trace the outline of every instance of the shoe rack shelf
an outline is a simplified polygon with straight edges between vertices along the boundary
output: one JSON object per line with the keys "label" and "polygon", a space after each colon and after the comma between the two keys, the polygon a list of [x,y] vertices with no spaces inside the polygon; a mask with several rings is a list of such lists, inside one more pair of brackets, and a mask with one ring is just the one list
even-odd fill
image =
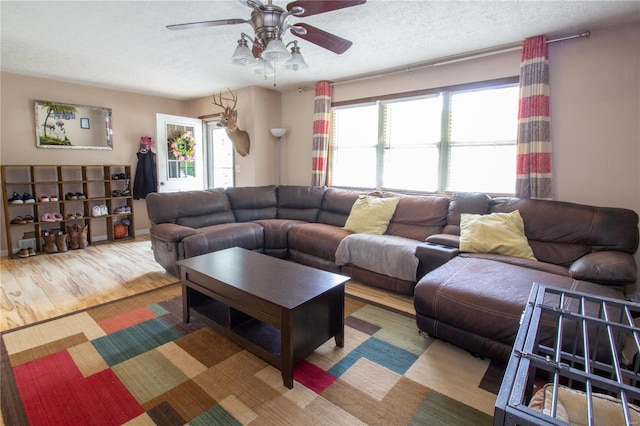
{"label": "shoe rack shelf", "polygon": [[[133,224],[133,206],[131,165],[3,165],[0,169],[3,194],[4,216],[8,255],[15,256],[13,244],[27,235],[35,239],[35,249],[38,254],[42,251],[42,231],[54,232],[60,229],[66,231],[66,226],[76,224],[89,226],[88,239],[90,245],[100,241],[118,241],[135,238],[135,230]],[[117,238],[113,228],[117,225],[124,225],[126,230],[124,236]],[[14,194],[21,198],[24,203],[11,203]],[[57,201],[44,201],[52,195],[58,196]],[[19,217],[23,219],[15,221]]]}

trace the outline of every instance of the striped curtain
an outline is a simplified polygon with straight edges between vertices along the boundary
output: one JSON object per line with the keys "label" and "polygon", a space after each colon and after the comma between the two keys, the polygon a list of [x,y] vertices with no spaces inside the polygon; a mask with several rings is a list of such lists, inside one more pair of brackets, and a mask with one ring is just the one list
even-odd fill
{"label": "striped curtain", "polygon": [[329,125],[331,101],[331,87],[328,81],[316,82],[315,91],[314,106],[312,168],[312,185],[317,186],[322,186],[326,184],[327,178],[329,138]]}
{"label": "striped curtain", "polygon": [[551,162],[552,150],[550,133],[549,86],[549,69],[547,45],[547,40],[545,36],[539,36],[524,40],[520,66],[520,94],[518,118],[517,163],[516,198],[552,199],[552,183]]}

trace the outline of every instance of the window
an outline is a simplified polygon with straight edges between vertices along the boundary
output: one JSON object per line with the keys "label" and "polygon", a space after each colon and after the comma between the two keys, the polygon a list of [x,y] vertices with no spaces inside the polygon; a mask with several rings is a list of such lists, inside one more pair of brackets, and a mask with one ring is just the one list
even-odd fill
{"label": "window", "polygon": [[209,149],[207,150],[209,154],[207,161],[210,172],[208,186],[209,188],[234,187],[234,157],[232,144],[228,137],[224,128],[217,127],[217,121],[207,122],[207,136]]}
{"label": "window", "polygon": [[508,84],[468,88],[462,87],[409,97],[402,97],[334,107],[332,111],[330,182],[332,186],[430,192],[475,191],[510,194],[515,191],[517,116],[519,87],[510,80]]}

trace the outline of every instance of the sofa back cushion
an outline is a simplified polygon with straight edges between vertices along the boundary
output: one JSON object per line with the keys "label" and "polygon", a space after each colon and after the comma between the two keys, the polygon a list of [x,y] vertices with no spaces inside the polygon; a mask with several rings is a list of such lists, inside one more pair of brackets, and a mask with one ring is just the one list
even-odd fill
{"label": "sofa back cushion", "polygon": [[173,223],[196,228],[224,223],[235,222],[235,218],[226,195],[222,189],[199,191],[188,191],[169,193],[152,193],[147,195],[146,200],[148,214],[152,225],[162,223]]}
{"label": "sofa back cushion", "polygon": [[568,266],[583,255],[594,251],[615,250],[632,254],[638,249],[638,215],[634,211],[626,209],[598,207],[565,202],[498,197],[490,201],[490,212],[511,212],[518,209],[524,221],[526,235],[537,259],[543,261]]}
{"label": "sofa back cushion", "polygon": [[251,187],[230,187],[225,190],[237,222],[245,222],[263,219],[273,219],[277,218],[277,205],[276,186],[270,184],[269,186]]}
{"label": "sofa back cushion", "polygon": [[442,233],[444,228],[447,223],[447,218],[449,203],[449,198],[442,196],[416,196],[412,195],[408,196],[389,192],[385,192],[381,194],[384,197],[400,197],[399,201],[394,214],[387,228],[386,234],[398,236],[423,241],[430,235]]}
{"label": "sofa back cushion", "polygon": [[281,219],[287,219],[300,220],[310,222],[316,222],[318,218],[318,214],[320,210],[326,189],[326,187],[318,186],[278,186],[277,191],[277,217]]}
{"label": "sofa back cushion", "polygon": [[350,213],[352,207],[359,195],[364,194],[361,192],[332,188],[328,188],[325,192],[321,209],[318,215],[318,223],[322,223],[336,226],[343,227]]}
{"label": "sofa back cushion", "polygon": [[447,223],[444,228],[443,233],[456,235],[460,235],[460,218],[462,213],[473,214],[485,214],[489,213],[489,204],[490,198],[486,193],[472,192],[456,192],[451,195],[447,217]]}

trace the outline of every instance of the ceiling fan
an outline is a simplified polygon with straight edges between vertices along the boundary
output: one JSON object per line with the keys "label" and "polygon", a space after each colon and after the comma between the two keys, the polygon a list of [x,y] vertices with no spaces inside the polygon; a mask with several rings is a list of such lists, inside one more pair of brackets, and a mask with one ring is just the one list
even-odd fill
{"label": "ceiling fan", "polygon": [[[366,0],[304,0],[294,1],[286,5],[286,10],[273,4],[271,0],[266,5],[259,0],[239,0],[245,5],[253,9],[250,19],[225,19],[170,25],[165,28],[172,30],[177,30],[209,27],[214,26],[242,24],[249,24],[253,27],[254,33],[253,39],[243,33],[241,38],[238,42],[239,46],[247,47],[245,37],[249,38],[253,45],[252,53],[254,58],[260,57],[273,61],[278,61],[277,55],[266,58],[265,54],[271,41],[275,40],[280,42],[286,31],[290,30],[293,35],[338,54],[342,54],[351,47],[352,42],[340,37],[305,23],[290,23],[290,17],[305,17],[359,5],[366,3]],[[299,52],[296,41],[288,44],[294,43],[292,54],[295,48]],[[285,55],[291,56],[284,48]]]}

